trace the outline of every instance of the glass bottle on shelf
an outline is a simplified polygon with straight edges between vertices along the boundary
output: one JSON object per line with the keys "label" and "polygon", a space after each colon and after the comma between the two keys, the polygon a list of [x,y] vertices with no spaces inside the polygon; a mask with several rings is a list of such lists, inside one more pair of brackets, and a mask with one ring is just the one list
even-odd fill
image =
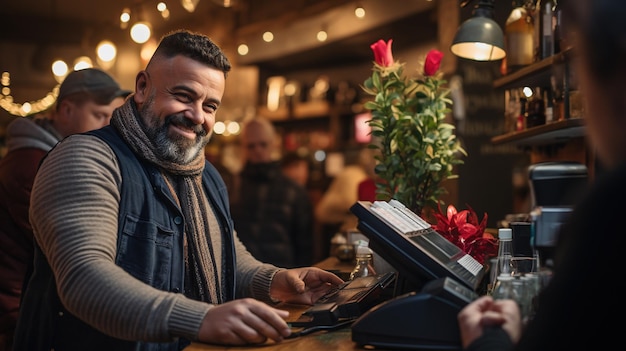
{"label": "glass bottle on shelf", "polygon": [[563,44],[564,44],[563,39],[563,34],[564,34],[562,26],[562,4],[564,0],[554,0],[555,4],[553,10],[553,20],[552,20],[554,40],[554,54],[558,54],[564,49]]}
{"label": "glass bottle on shelf", "polygon": [[507,68],[507,72],[512,72],[522,67],[533,63],[534,57],[534,48],[533,44],[534,38],[534,29],[533,20],[531,16],[530,9],[526,6],[519,6],[513,8],[506,21],[505,26],[505,42],[507,53],[506,62]]}
{"label": "glass bottle on shelf", "polygon": [[554,39],[553,16],[554,0],[541,0],[540,15],[540,45],[541,49],[540,54],[540,59],[544,59],[554,55]]}
{"label": "glass bottle on shelf", "polygon": [[533,20],[534,31],[533,42],[533,61],[536,62],[541,60],[541,0],[532,0],[526,5]]}
{"label": "glass bottle on shelf", "polygon": [[546,124],[550,123],[554,121],[554,101],[552,95],[552,90],[550,89],[544,89],[543,95],[543,100],[545,105],[544,110],[545,118],[545,122]]}
{"label": "glass bottle on shelf", "polygon": [[517,115],[515,130],[517,131],[521,131],[525,129],[526,110],[527,100],[523,95],[521,95],[519,100],[520,104],[520,108],[518,116]]}
{"label": "glass bottle on shelf", "polygon": [[526,114],[526,128],[529,128],[545,124],[546,120],[545,111],[545,104],[541,92],[541,88],[536,88],[531,98],[529,99]]}
{"label": "glass bottle on shelf", "polygon": [[513,132],[517,130],[516,126],[518,117],[520,114],[520,106],[519,89],[512,89],[505,92],[506,103],[505,114],[505,133]]}

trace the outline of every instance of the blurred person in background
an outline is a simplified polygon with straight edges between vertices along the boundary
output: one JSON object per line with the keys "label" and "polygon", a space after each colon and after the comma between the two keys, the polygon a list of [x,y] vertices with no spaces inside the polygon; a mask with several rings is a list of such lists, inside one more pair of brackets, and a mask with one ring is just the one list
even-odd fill
{"label": "blurred person in background", "polygon": [[623,134],[626,129],[626,22],[626,2],[622,0],[560,0],[567,42],[573,46],[573,65],[585,103],[586,134],[591,147],[602,167],[602,172],[596,174],[586,194],[560,227],[554,258],[553,275],[538,296],[538,306],[533,317],[524,325],[521,320],[519,306],[511,299],[494,300],[491,296],[483,296],[466,306],[458,315],[461,340],[465,350],[601,350],[619,348],[624,342],[624,294],[618,284],[623,277],[621,269],[626,241],[621,219],[626,210],[626,139]]}
{"label": "blurred person in background", "polygon": [[49,116],[41,115],[23,118],[19,117],[10,123],[7,129],[7,153],[0,163],[0,351],[11,349],[11,342],[18,317],[20,297],[25,276],[33,261],[33,234],[28,215],[32,185],[41,159],[55,144],[68,135],[85,132],[108,125],[114,109],[120,106],[130,91],[123,90],[113,78],[103,71],[92,68],[71,72],[60,85],[55,111],[50,111]]}
{"label": "blurred person in background", "polygon": [[270,121],[263,118],[255,118],[244,123],[240,137],[240,141],[243,148],[244,167],[236,176],[231,194],[231,211],[237,232],[241,240],[254,257],[261,261],[284,267],[299,267],[313,264],[313,205],[305,187],[288,177],[282,170],[281,161],[276,159],[277,147],[277,134]]}
{"label": "blurred person in background", "polygon": [[308,183],[309,173],[309,165],[308,161],[306,157],[302,156],[296,152],[290,152],[282,156],[280,160],[282,170],[285,175],[290,178],[297,182],[301,186],[306,188]]}
{"label": "blurred person in background", "polygon": [[323,253],[329,254],[330,242],[333,235],[339,232],[345,234],[351,230],[356,230],[358,220],[356,216],[350,212],[350,207],[356,203],[359,198],[359,185],[366,180],[374,177],[375,159],[373,150],[366,147],[363,147],[357,151],[356,157],[352,156],[352,160],[348,159],[346,166],[332,179],[330,184],[315,207],[315,218],[320,227],[324,241]]}

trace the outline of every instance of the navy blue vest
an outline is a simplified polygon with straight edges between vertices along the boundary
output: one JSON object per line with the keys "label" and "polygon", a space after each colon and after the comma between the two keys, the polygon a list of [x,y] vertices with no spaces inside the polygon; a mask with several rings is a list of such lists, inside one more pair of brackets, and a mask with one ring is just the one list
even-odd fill
{"label": "navy blue vest", "polygon": [[[122,177],[121,197],[119,215],[116,264],[141,281],[160,290],[184,294],[184,263],[183,250],[184,220],[180,209],[173,199],[157,168],[146,162],[139,160],[113,127],[108,126],[99,130],[86,133],[98,136],[112,148],[118,159]],[[59,301],[52,272],[40,249],[36,246],[35,253],[34,270],[24,295],[15,340],[16,350],[111,350],[129,350],[170,351],[181,350],[190,344],[188,340],[157,344],[124,341],[107,336],[79,320],[68,312]],[[222,284],[226,301],[235,299],[235,259],[233,239],[233,226],[230,217],[227,190],[217,170],[207,161],[203,173],[203,187],[220,224],[223,243]]]}

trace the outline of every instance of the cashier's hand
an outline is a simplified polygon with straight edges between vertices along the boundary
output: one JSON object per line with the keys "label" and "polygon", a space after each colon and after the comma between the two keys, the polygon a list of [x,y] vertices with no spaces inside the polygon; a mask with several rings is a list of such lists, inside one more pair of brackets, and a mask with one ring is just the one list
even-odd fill
{"label": "cashier's hand", "polygon": [[285,320],[289,315],[288,311],[276,309],[260,301],[250,298],[244,298],[213,306],[206,314],[201,325],[198,337],[198,341],[211,344],[234,345],[259,344],[265,342],[269,339],[279,342],[292,333]]}
{"label": "cashier's hand", "polygon": [[520,312],[517,303],[513,300],[495,300],[490,296],[482,296],[469,304],[462,309],[457,316],[459,325],[462,347],[466,348],[475,340],[481,336],[486,328],[493,327],[500,327],[510,336],[512,343],[517,343],[521,334],[522,326]]}
{"label": "cashier's hand", "polygon": [[273,299],[285,302],[311,305],[332,288],[343,283],[343,280],[334,274],[315,267],[308,267],[304,268],[297,268],[279,271],[275,274],[270,287],[270,295]]}

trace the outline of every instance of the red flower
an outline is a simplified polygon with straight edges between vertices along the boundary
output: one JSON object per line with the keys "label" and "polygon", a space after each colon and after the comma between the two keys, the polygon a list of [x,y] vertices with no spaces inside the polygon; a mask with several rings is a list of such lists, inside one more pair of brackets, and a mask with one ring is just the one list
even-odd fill
{"label": "red flower", "polygon": [[425,76],[432,76],[439,70],[442,58],[443,58],[443,53],[437,50],[433,49],[428,52],[424,65],[424,72]]}
{"label": "red flower", "polygon": [[482,219],[479,223],[478,217],[474,210],[468,206],[469,210],[463,210],[459,212],[452,204],[448,206],[446,215],[444,215],[438,204],[439,212],[434,214],[438,222],[433,227],[437,232],[482,264],[489,258],[497,255],[498,242],[492,234],[485,232],[488,217],[486,212]]}
{"label": "red flower", "polygon": [[393,40],[389,39],[387,43],[386,43],[381,39],[375,43],[370,45],[371,48],[374,54],[375,60],[376,63],[381,66],[386,67],[393,65],[394,61],[391,49]]}

